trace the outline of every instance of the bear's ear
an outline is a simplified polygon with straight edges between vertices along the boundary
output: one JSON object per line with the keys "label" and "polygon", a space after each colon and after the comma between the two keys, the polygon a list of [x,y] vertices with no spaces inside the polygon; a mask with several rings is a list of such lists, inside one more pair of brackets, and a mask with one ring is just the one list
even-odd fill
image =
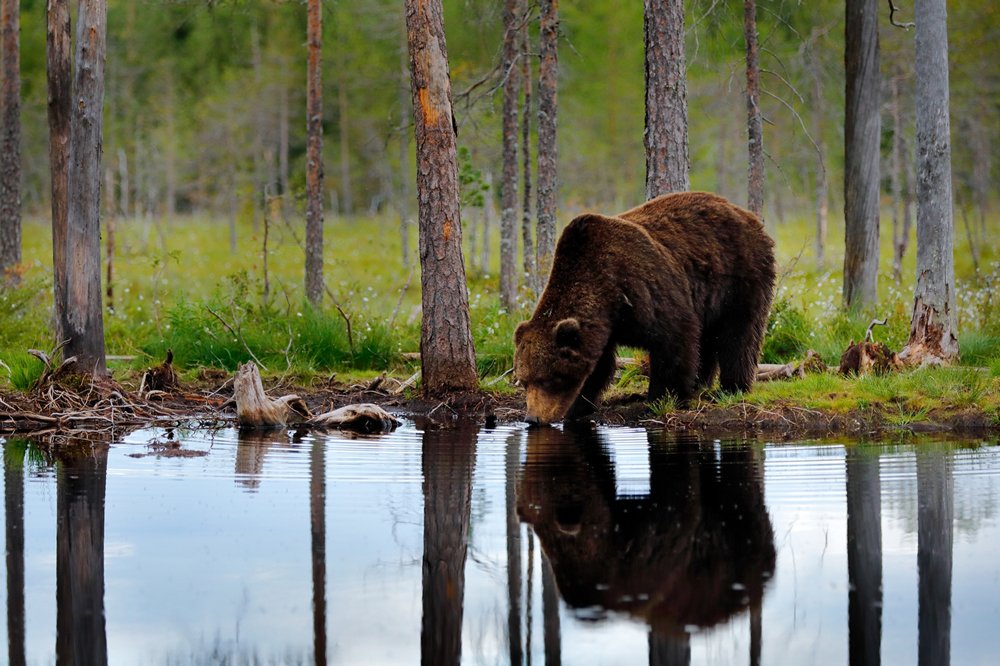
{"label": "bear's ear", "polygon": [[560,347],[578,348],[581,342],[580,329],[580,325],[577,319],[573,318],[568,318],[557,323],[554,330],[556,345]]}
{"label": "bear's ear", "polygon": [[527,321],[523,321],[516,326],[514,333],[514,342],[515,346],[519,345],[527,329],[528,323]]}

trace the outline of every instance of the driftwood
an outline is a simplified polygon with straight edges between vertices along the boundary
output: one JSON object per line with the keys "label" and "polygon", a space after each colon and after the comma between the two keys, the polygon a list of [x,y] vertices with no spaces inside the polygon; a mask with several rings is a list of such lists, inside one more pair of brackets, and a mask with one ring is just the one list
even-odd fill
{"label": "driftwood", "polygon": [[831,370],[823,362],[818,353],[810,349],[802,362],[791,362],[787,364],[759,364],[756,376],[756,381],[768,381],[795,377],[804,378],[807,373],[818,372],[827,372]]}
{"label": "driftwood", "polygon": [[265,394],[256,364],[251,362],[239,367],[234,380],[234,397],[237,408],[237,419],[241,428],[264,428],[283,427],[292,419],[309,426],[352,429],[364,432],[381,432],[393,430],[399,422],[379,406],[372,404],[360,404],[348,405],[323,414],[312,415],[304,401],[296,395],[288,395],[273,400]]}

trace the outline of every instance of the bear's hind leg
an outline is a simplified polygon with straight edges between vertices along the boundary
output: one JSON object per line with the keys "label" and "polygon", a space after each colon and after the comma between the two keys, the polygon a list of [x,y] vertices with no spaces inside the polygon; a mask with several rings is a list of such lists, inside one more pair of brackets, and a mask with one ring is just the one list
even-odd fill
{"label": "bear's hind leg", "polygon": [[677,398],[680,405],[684,406],[694,395],[698,372],[697,342],[695,338],[677,346],[650,350],[650,375],[648,399],[652,402],[661,399],[669,392]]}
{"label": "bear's hind leg", "polygon": [[697,388],[710,388],[716,377],[719,368],[717,352],[715,345],[718,335],[718,330],[713,330],[705,329],[702,334],[699,347],[699,367],[697,379]]}
{"label": "bear's hind leg", "polygon": [[770,299],[764,294],[759,294],[757,298],[747,298],[741,307],[732,309],[727,315],[725,324],[719,337],[718,354],[720,373],[720,385],[723,391],[732,393],[737,391],[746,392],[751,391],[755,378],[762,344],[770,309]]}
{"label": "bear's hind leg", "polygon": [[580,418],[593,413],[599,401],[601,395],[612,379],[616,368],[616,344],[608,344],[593,371],[584,383],[580,393],[569,410],[565,418],[570,419]]}

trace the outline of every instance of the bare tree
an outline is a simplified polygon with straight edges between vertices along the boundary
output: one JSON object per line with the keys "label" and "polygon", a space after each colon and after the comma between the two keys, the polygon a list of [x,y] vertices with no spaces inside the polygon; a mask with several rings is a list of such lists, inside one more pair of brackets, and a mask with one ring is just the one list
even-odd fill
{"label": "bare tree", "polygon": [[0,121],[0,274],[9,271],[7,281],[18,282],[18,272],[14,268],[21,263],[21,145],[20,102],[20,48],[19,44],[20,22],[20,0],[3,0],[0,4],[0,22],[2,26],[2,64],[3,78],[0,93],[2,100],[2,117]]}
{"label": "bare tree", "polygon": [[526,285],[537,292],[537,287],[535,275],[535,250],[531,226],[531,152],[530,148],[531,120],[532,77],[530,53],[530,42],[527,19],[522,29],[522,44],[521,49],[522,67],[521,71],[524,87],[524,95],[522,115],[522,156],[524,187],[522,217],[522,235],[524,276]]}
{"label": "bare tree", "polygon": [[322,305],[323,297],[323,186],[324,172],[322,150],[323,139],[322,116],[322,0],[309,0],[308,7],[307,124],[307,200],[306,223],[305,291],[310,302],[316,306]]}
{"label": "bare tree", "polygon": [[502,47],[500,72],[503,77],[502,124],[501,224],[500,247],[500,293],[502,306],[510,312],[516,305],[517,280],[516,269],[517,242],[516,233],[517,179],[518,76],[516,65],[518,47],[516,25],[520,0],[504,0],[503,17],[504,34]]}
{"label": "bare tree", "polygon": [[762,115],[760,105],[760,76],[756,19],[756,0],[744,0],[744,33],[746,49],[747,75],[748,143],[749,160],[748,175],[748,209],[759,217],[763,218],[763,194],[764,162],[762,124]]}
{"label": "bare tree", "polygon": [[[47,78],[48,92],[49,152],[51,176],[51,200],[53,259],[54,324],[57,343],[65,339],[62,324],[62,315],[66,310],[66,272],[69,158],[71,134],[72,97],[71,22],[68,0],[48,0],[47,11]],[[123,193],[127,187],[127,180],[122,180]]]}
{"label": "bare tree", "polygon": [[959,357],[956,314],[953,245],[953,211],[952,206],[948,60],[947,55],[947,17],[945,0],[917,0],[914,9],[916,32],[917,167],[917,280],[909,340],[899,357],[912,364],[949,363]]}
{"label": "bare tree", "polygon": [[688,147],[686,66],[684,48],[684,11],[683,0],[644,0],[645,82],[645,124],[644,141],[646,152],[646,198],[649,200],[666,193],[689,190],[689,151]]}
{"label": "bare tree", "polygon": [[536,245],[536,296],[541,294],[546,285],[552,263],[556,239],[556,197],[558,188],[557,109],[558,21],[558,0],[541,0],[539,49],[540,53],[538,106],[537,149],[537,191],[536,214],[537,222]]}
{"label": "bare tree", "polygon": [[76,356],[74,371],[104,377],[106,373],[101,284],[100,211],[101,169],[107,15],[107,0],[81,0],[78,11],[73,99],[79,102],[72,105],[66,246],[66,301],[64,311],[58,314],[62,319],[62,331],[70,341],[65,349],[66,358]]}
{"label": "bare tree", "polygon": [[451,93],[451,86],[441,0],[406,0],[412,98],[417,156],[417,181],[422,298],[421,359],[424,392],[432,394],[449,391],[474,389],[478,384],[469,312],[467,284],[462,249],[462,238],[455,129]]}
{"label": "bare tree", "polygon": [[846,4],[845,38],[846,96],[844,189],[845,221],[845,245],[843,303],[847,309],[867,308],[876,304],[879,246],[880,127],[880,98],[881,82],[877,0],[858,0]]}

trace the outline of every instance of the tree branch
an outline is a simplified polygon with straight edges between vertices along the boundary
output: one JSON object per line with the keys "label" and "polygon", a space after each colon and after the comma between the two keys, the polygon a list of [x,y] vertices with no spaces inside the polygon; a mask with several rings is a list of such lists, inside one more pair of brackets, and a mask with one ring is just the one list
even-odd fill
{"label": "tree branch", "polygon": [[903,24],[895,21],[894,16],[895,12],[899,10],[894,6],[893,0],[887,0],[890,8],[890,16],[889,18],[891,25],[902,28],[908,31],[908,28],[915,27],[915,23],[912,22]]}

